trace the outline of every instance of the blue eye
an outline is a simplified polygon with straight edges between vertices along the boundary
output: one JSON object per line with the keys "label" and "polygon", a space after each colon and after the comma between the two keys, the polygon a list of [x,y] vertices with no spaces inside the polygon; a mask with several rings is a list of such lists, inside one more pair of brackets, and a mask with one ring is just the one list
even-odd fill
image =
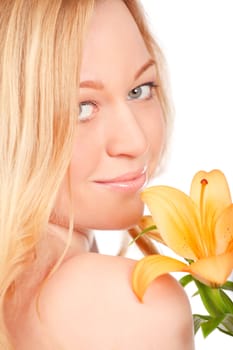
{"label": "blue eye", "polygon": [[84,122],[90,120],[93,116],[97,107],[96,106],[93,102],[83,102],[79,104],[79,113],[78,120],[82,122]]}
{"label": "blue eye", "polygon": [[136,87],[129,92],[128,97],[129,100],[134,99],[148,99],[152,97],[153,95],[153,90],[156,86],[156,84],[151,82]]}

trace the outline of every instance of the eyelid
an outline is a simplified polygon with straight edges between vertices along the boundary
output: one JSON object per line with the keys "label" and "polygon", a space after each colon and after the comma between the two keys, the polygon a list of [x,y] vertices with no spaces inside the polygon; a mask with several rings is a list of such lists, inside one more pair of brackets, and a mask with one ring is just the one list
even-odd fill
{"label": "eyelid", "polygon": [[139,87],[145,86],[158,87],[158,84],[154,81],[149,81],[144,83],[143,83],[139,85],[138,85],[131,90],[132,91],[134,89],[141,88]]}

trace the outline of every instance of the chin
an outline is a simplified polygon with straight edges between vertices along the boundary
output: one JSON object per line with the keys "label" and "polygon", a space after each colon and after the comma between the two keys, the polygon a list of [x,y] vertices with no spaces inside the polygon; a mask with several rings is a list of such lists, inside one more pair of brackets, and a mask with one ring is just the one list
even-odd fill
{"label": "chin", "polygon": [[[131,208],[131,210],[127,210],[127,208],[123,208],[123,210],[119,210],[114,212],[115,213],[109,213],[104,215],[101,221],[101,214],[99,217],[96,221],[92,223],[92,227],[88,227],[91,229],[104,230],[125,230],[130,228],[136,225],[139,221],[143,214],[143,206],[139,205],[138,208]],[[105,220],[107,216],[108,220]]]}

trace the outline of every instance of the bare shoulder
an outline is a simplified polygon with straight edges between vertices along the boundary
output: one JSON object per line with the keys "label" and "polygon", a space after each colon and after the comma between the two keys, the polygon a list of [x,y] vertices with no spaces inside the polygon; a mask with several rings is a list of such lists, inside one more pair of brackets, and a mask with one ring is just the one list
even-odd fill
{"label": "bare shoulder", "polygon": [[39,300],[39,309],[40,319],[36,320],[36,312],[34,304],[34,326],[39,328],[43,326],[51,339],[51,349],[75,349],[79,348],[85,350],[99,349],[103,350],[118,349],[151,350],[155,349],[166,350],[193,350],[191,313],[188,300],[183,290],[177,281],[170,276],[163,276],[156,281],[152,283],[145,296],[144,302],[140,303],[131,288],[131,276],[135,261],[126,258],[106,256],[92,253],[76,256],[64,263],[43,288]]}

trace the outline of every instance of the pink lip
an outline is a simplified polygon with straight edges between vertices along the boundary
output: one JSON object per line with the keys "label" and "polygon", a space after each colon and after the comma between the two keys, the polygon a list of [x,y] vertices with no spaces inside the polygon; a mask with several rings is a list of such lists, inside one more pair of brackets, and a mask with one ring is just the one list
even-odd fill
{"label": "pink lip", "polygon": [[145,184],[147,179],[145,170],[141,171],[133,172],[130,172],[122,175],[111,179],[93,181],[97,184],[113,190],[116,190],[122,192],[136,192],[140,190]]}

